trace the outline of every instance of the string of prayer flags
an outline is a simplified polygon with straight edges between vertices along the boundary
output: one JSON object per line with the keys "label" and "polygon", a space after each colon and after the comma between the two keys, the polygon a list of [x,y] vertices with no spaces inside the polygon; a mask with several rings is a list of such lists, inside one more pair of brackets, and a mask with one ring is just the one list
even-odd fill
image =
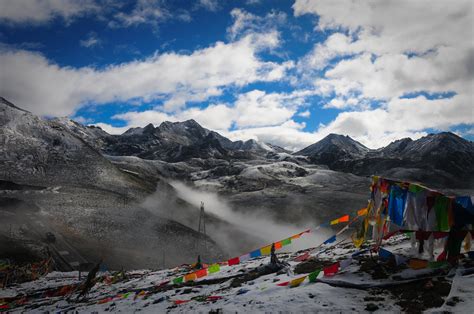
{"label": "string of prayer flags", "polygon": [[297,278],[290,281],[290,287],[293,288],[297,287],[305,280],[307,276],[302,276],[304,277]]}
{"label": "string of prayer flags", "polygon": [[[228,265],[231,266],[236,265],[240,263],[240,261],[239,257],[235,257],[228,260]],[[252,257],[252,252],[251,255]],[[260,254],[260,251],[259,252]]]}
{"label": "string of prayer flags", "polygon": [[410,268],[417,270],[419,269],[423,269],[428,267],[428,261],[419,259],[410,259],[409,264],[408,264]]}
{"label": "string of prayer flags", "polygon": [[220,265],[216,263],[216,264],[211,265],[208,269],[208,273],[210,274],[215,273],[220,271]]}
{"label": "string of prayer flags", "polygon": [[333,264],[324,268],[323,267],[324,276],[333,276],[338,272],[340,264],[341,263],[337,262]]}
{"label": "string of prayer flags", "polygon": [[321,269],[319,269],[313,272],[308,275],[309,282],[316,282],[317,278],[321,271]]}

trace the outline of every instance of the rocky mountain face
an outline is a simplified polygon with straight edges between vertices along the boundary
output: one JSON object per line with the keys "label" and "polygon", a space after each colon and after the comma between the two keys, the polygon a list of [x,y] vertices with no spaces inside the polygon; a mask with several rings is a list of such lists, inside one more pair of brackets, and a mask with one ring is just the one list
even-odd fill
{"label": "rocky mountain face", "polygon": [[[182,122],[164,122],[157,127],[150,123],[145,128],[132,128],[121,135],[106,135],[92,127],[83,127],[78,135],[93,145],[98,145],[103,153],[112,156],[135,156],[150,160],[160,160],[168,162],[176,162],[188,160],[192,158],[239,159],[250,159],[263,156],[268,152],[268,148],[252,140],[244,141],[232,141],[217,133],[204,128],[192,119]],[[91,132],[95,135],[90,136]]]}
{"label": "rocky mountain face", "polygon": [[332,134],[320,141],[294,154],[307,156],[312,163],[326,165],[331,169],[365,176],[374,175],[382,175],[396,178],[423,182],[440,187],[447,187],[466,188],[474,186],[474,143],[449,132],[430,134],[417,140],[412,140],[408,138],[398,140],[381,149],[371,150],[347,136],[336,135]]}

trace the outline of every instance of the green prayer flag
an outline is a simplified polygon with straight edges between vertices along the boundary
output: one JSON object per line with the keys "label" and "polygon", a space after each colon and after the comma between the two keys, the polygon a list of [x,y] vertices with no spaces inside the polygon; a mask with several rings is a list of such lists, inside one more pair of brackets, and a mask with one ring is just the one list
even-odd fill
{"label": "green prayer flag", "polygon": [[425,190],[424,188],[418,185],[414,184],[410,184],[409,187],[409,191],[413,193],[417,193],[422,191]]}
{"label": "green prayer flag", "polygon": [[281,241],[282,246],[288,245],[291,244],[291,238],[287,238],[287,239]]}
{"label": "green prayer flag", "polygon": [[183,282],[184,277],[179,277],[174,279],[173,278],[173,283],[175,284],[179,284]]}
{"label": "green prayer flag", "polygon": [[446,261],[431,261],[433,262],[429,262],[428,267],[432,269],[435,269],[440,268],[448,264]]}
{"label": "green prayer flag", "polygon": [[321,271],[321,269],[319,269],[313,272],[308,275],[309,281],[310,282],[316,282],[316,280],[318,276]]}
{"label": "green prayer flag", "polygon": [[215,273],[220,271],[220,267],[219,264],[215,264],[211,265],[208,269],[208,273]]}
{"label": "green prayer flag", "polygon": [[449,223],[448,213],[449,207],[449,201],[450,201],[448,197],[442,195],[438,195],[435,200],[435,203],[434,207],[439,231],[449,231],[450,228]]}

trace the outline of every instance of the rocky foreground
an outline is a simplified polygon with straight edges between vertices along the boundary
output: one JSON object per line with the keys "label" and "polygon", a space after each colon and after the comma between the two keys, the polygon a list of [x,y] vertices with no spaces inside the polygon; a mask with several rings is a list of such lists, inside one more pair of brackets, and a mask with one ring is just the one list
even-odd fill
{"label": "rocky foreground", "polygon": [[[311,253],[311,259],[300,262],[294,260],[305,251],[282,253],[278,254],[279,261],[287,265],[275,273],[260,275],[258,270],[269,263],[269,257],[262,257],[231,266],[221,264],[219,271],[191,282],[173,283],[173,280],[191,271],[189,266],[185,265],[170,269],[158,270],[146,270],[126,272],[124,276],[120,273],[99,272],[97,281],[86,298],[76,302],[79,283],[77,272],[62,273],[54,272],[40,279],[0,291],[0,303],[3,310],[15,312],[31,311],[38,312],[78,311],[83,312],[122,312],[126,313],[138,311],[147,313],[188,312],[216,313],[220,311],[227,312],[291,312],[295,313],[321,311],[326,312],[362,312],[367,311],[394,312],[407,311],[412,313],[447,311],[461,313],[470,313],[474,304],[472,297],[474,293],[474,261],[465,257],[457,267],[446,265],[435,268],[412,269],[405,264],[397,265],[393,259],[383,260],[369,252],[353,256],[357,251],[347,240],[331,246],[324,245]],[[307,275],[337,261],[348,261],[334,276],[327,276],[321,272],[313,281],[306,278],[302,283],[285,286],[285,282]],[[399,256],[410,258],[409,242],[404,234],[385,241],[382,247]]]}

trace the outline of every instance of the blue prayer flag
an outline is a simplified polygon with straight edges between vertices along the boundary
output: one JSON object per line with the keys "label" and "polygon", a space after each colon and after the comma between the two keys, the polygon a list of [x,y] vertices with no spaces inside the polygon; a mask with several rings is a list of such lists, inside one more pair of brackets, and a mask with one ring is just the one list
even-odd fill
{"label": "blue prayer flag", "polygon": [[382,248],[379,248],[379,257],[383,259],[388,259],[392,256],[394,256],[392,255],[394,254],[389,251]]}
{"label": "blue prayer flag", "polygon": [[258,250],[257,250],[250,252],[250,257],[253,258],[261,256],[261,252],[259,248]]}
{"label": "blue prayer flag", "polygon": [[407,190],[402,188],[395,184],[393,184],[390,189],[388,204],[388,211],[391,221],[400,226],[402,226],[406,200],[407,196]]}
{"label": "blue prayer flag", "polygon": [[332,243],[336,241],[336,235],[333,236],[322,243],[324,244],[328,244]]}

